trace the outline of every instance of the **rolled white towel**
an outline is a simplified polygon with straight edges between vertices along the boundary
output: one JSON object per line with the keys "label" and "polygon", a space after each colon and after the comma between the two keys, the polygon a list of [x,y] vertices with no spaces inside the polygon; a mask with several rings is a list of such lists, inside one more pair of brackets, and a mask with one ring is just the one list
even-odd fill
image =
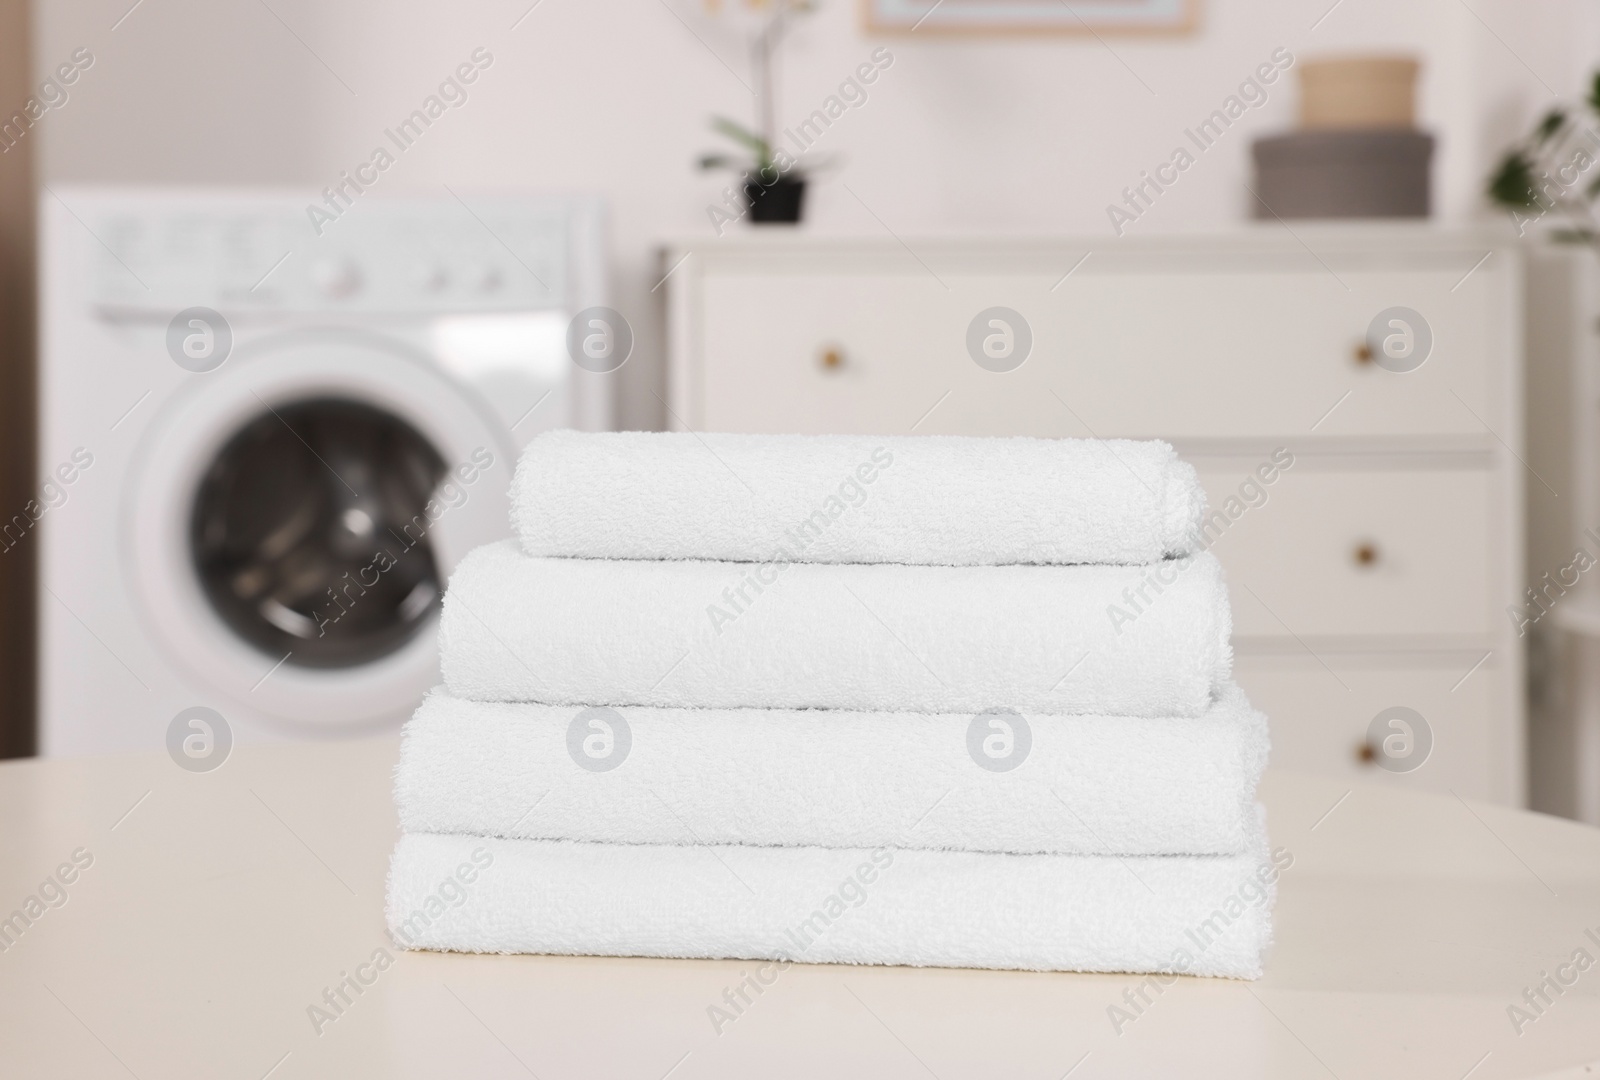
{"label": "rolled white towel", "polygon": [[1146,563],[1195,551],[1206,502],[1195,471],[1162,441],[917,436],[818,436],[628,432],[596,434],[558,431],[539,435],[525,448],[513,484],[512,518],[526,553],[537,556],[972,565],[1018,563]]}
{"label": "rolled white towel", "polygon": [[1267,721],[1230,685],[1204,716],[1196,719],[839,712],[822,710],[602,709],[466,701],[436,690],[406,726],[394,791],[402,827],[408,831],[650,844],[694,843],[871,848],[882,846],[1057,854],[1229,854],[1244,851],[1254,832],[1254,793],[1267,756]]}
{"label": "rolled white towel", "polygon": [[1230,611],[1220,568],[1210,553],[1146,566],[1042,566],[768,565],[683,561],[592,560],[527,557],[509,540],[472,551],[459,565],[446,592],[441,623],[442,670],[447,687],[460,698],[582,705],[645,705],[672,708],[826,708],[871,711],[976,712],[996,706],[1041,713],[1190,717],[1201,715],[1231,672]]}
{"label": "rolled white towel", "polygon": [[1228,856],[1134,856],[1030,855],[920,850],[670,846],[499,839],[460,835],[404,834],[397,845],[389,876],[387,918],[392,939],[402,947],[479,952],[710,958],[1042,970],[1153,972],[1256,978],[1269,942],[1276,877],[1293,859],[1284,849],[1268,854],[1264,833],[1248,853]]}

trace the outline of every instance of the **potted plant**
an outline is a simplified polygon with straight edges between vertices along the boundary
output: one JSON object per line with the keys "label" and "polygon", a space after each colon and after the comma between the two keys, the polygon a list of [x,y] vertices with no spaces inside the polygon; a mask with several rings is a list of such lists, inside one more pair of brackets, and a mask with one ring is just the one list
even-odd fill
{"label": "potted plant", "polygon": [[1487,193],[1492,202],[1510,211],[1520,235],[1554,211],[1558,216],[1558,224],[1551,232],[1553,239],[1600,244],[1600,227],[1591,205],[1600,194],[1600,126],[1600,73],[1595,74],[1589,95],[1580,106],[1561,106],[1550,110],[1524,139],[1506,152],[1488,182]]}
{"label": "potted plant", "polygon": [[[744,210],[755,223],[797,223],[801,220],[806,180],[793,157],[776,145],[775,63],[778,49],[793,16],[814,10],[813,0],[744,0],[743,6],[758,22],[759,29],[752,38],[752,62],[757,84],[755,90],[758,130],[752,130],[726,117],[713,117],[711,128],[734,142],[750,156],[742,159],[721,153],[707,153],[698,160],[702,169],[732,168],[741,172],[740,192]],[[713,207],[712,219],[721,230],[721,218],[734,218],[743,214],[719,214]],[[709,0],[708,5],[714,12],[722,8],[717,0]]]}
{"label": "potted plant", "polygon": [[756,223],[798,223],[801,219],[806,178],[793,168],[793,159],[774,155],[772,146],[767,139],[726,118],[717,117],[712,120],[712,128],[742,146],[752,156],[743,162],[727,155],[714,153],[703,155],[699,161],[701,169],[731,168],[742,172],[742,192],[750,219]]}

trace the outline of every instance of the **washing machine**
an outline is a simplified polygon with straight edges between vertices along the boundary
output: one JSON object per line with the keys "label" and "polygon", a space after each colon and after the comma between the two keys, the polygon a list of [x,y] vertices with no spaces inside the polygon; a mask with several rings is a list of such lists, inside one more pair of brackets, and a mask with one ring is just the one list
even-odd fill
{"label": "washing machine", "polygon": [[[473,547],[510,535],[507,494],[518,449],[541,429],[611,427],[616,328],[606,322],[601,205],[591,198],[458,197],[384,199],[375,194],[51,187],[41,199],[40,485],[33,501],[4,528],[5,544],[39,543],[40,752],[50,756],[161,748],[186,709],[222,717],[234,743],[351,735],[397,727],[438,679],[436,632],[440,599],[454,565]],[[581,312],[585,333],[568,339]]]}

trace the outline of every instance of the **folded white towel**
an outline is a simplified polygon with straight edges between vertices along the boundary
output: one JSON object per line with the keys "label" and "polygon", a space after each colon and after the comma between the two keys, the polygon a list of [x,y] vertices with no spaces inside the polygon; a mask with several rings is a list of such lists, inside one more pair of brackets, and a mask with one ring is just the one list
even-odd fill
{"label": "folded white towel", "polygon": [[1166,972],[1251,978],[1260,975],[1277,873],[1293,860],[1284,849],[1268,856],[1264,836],[1250,853],[1230,856],[1134,856],[1028,855],[920,850],[665,846],[482,838],[462,835],[404,834],[394,854],[388,886],[388,925],[397,945],[456,951],[720,958],[1052,970]]}
{"label": "folded white towel", "polygon": [[446,592],[441,623],[442,671],[451,693],[474,700],[528,700],[553,704],[728,708],[818,708],[955,713],[1007,706],[1029,713],[1194,717],[1202,714],[1231,671],[1231,617],[1220,567],[1210,553],[1144,566],[1047,566],[763,565],[712,562],[528,558],[509,540],[472,551],[459,565]]}
{"label": "folded white towel", "polygon": [[884,562],[964,565],[1018,563],[1145,563],[1194,550],[1205,502],[1195,471],[1161,441],[917,436],[814,436],[630,432],[597,434],[557,431],[537,436],[524,451],[514,482],[512,518],[529,555],[643,559],[711,559],[735,561]]}
{"label": "folded white towel", "polygon": [[1243,851],[1254,832],[1253,795],[1267,756],[1267,724],[1232,685],[1201,719],[1035,716],[1018,721],[958,714],[628,708],[617,710],[465,701],[438,690],[427,698],[405,730],[395,790],[401,825],[408,831],[650,844],[694,843],[873,848],[885,845],[998,852],[1084,854],[1229,854]]}

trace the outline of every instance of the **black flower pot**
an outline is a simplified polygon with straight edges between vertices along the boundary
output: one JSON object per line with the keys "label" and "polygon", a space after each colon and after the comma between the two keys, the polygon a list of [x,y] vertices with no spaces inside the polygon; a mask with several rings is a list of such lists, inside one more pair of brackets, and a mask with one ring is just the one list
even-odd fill
{"label": "black flower pot", "polygon": [[752,221],[759,224],[782,223],[794,224],[801,220],[806,180],[781,176],[768,185],[757,180],[747,181],[744,186],[744,192]]}

